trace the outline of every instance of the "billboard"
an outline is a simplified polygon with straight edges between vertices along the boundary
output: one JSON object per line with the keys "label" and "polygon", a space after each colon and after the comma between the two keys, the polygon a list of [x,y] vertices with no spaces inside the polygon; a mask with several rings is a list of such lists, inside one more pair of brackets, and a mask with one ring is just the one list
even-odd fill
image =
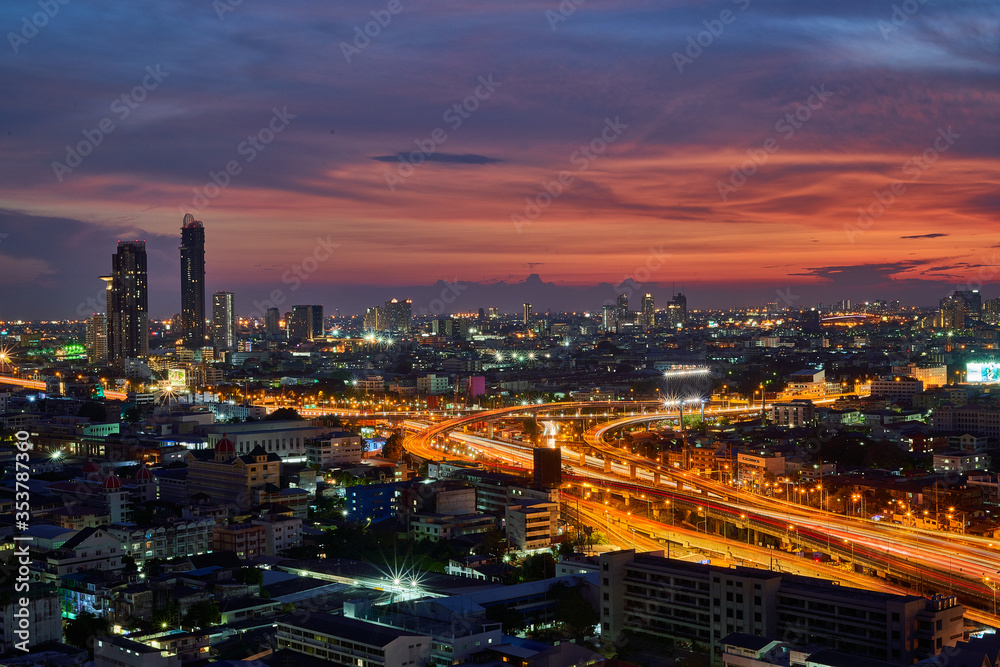
{"label": "billboard", "polygon": [[1000,383],[1000,363],[996,362],[971,362],[967,364],[967,382],[972,383]]}
{"label": "billboard", "polygon": [[168,369],[168,381],[171,387],[175,389],[180,389],[186,387],[186,371],[183,369]]}

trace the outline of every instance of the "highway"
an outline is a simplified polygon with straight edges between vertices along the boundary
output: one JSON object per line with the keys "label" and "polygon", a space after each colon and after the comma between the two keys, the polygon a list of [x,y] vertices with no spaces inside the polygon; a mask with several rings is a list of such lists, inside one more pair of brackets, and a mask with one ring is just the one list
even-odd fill
{"label": "highway", "polygon": [[[599,451],[606,459],[563,450],[564,470],[577,480],[593,482],[595,489],[647,497],[650,502],[680,501],[702,507],[714,519],[737,524],[751,522],[760,530],[768,529],[773,534],[787,531],[790,541],[838,555],[880,575],[876,578],[859,573],[850,577],[852,584],[884,591],[888,578],[913,580],[911,592],[956,594],[967,607],[975,607],[984,612],[992,611],[993,589],[983,580],[986,575],[995,581],[1000,567],[1000,554],[984,539],[938,533],[843,516],[773,498],[742,492],[732,486],[693,474],[680,472],[614,447],[603,441],[604,433],[625,423],[664,419],[659,414],[623,418],[589,431],[586,443]],[[407,449],[428,461],[440,458],[463,458],[494,461],[517,470],[530,470],[532,463],[531,446],[524,443],[506,442],[463,433],[451,434],[454,444],[441,438],[452,430],[489,418],[516,414],[519,408],[506,408],[439,423],[427,428],[422,423],[409,426],[424,429],[406,440]],[[728,541],[714,534],[705,538],[721,546]],[[995,616],[977,612],[977,616],[996,625]],[[639,544],[644,549],[659,544],[656,540]],[[635,477],[631,479],[631,465],[636,466]],[[659,484],[654,483],[654,472],[659,476]],[[561,404],[568,409],[575,404]]]}

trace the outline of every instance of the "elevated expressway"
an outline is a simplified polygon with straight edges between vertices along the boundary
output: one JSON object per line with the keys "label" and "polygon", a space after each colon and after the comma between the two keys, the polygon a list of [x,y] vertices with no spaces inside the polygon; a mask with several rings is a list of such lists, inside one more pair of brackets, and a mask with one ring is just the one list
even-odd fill
{"label": "elevated expressway", "polygon": [[[850,564],[850,572],[817,562],[819,575],[872,589],[957,595],[969,610],[968,618],[997,627],[994,591],[990,584],[1000,578],[1000,551],[984,539],[909,528],[838,515],[771,498],[740,492],[729,485],[697,475],[678,471],[616,448],[602,440],[605,433],[624,425],[672,418],[668,414],[628,416],[587,432],[585,440],[600,456],[563,449],[564,473],[579,494],[603,504],[608,517],[617,512],[629,522],[632,537],[625,542],[641,549],[662,548],[667,534],[700,528],[702,546],[731,555],[734,547],[745,550],[764,549],[772,561],[796,547],[834,556]],[[499,440],[450,431],[492,419],[545,409],[572,409],[578,402],[509,408],[480,413],[432,425],[406,422],[411,430],[422,429],[404,441],[408,450],[427,461],[446,458],[491,459],[497,466],[530,470],[532,463],[531,446],[520,442]],[[800,564],[808,558],[792,556]],[[673,526],[664,523],[667,512]],[[584,407],[599,407],[588,401]],[[640,522],[639,513],[647,516]]]}

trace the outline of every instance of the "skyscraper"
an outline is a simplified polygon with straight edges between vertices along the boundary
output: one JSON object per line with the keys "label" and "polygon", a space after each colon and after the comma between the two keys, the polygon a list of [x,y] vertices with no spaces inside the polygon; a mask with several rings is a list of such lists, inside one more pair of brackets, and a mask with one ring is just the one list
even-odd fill
{"label": "skyscraper", "polygon": [[203,223],[195,219],[193,215],[189,213],[183,217],[182,232],[182,243],[180,247],[181,273],[181,331],[185,345],[190,348],[202,347],[205,343],[205,235]]}
{"label": "skyscraper", "polygon": [[312,305],[311,324],[311,339],[322,338],[325,334],[324,317],[322,305]]}
{"label": "skyscraper", "polygon": [[86,328],[86,346],[88,361],[92,363],[100,363],[106,361],[108,352],[107,343],[107,331],[106,318],[104,314],[96,313],[87,319]]}
{"label": "skyscraper", "polygon": [[621,326],[625,324],[631,320],[627,293],[622,293],[618,295],[616,302],[616,321],[619,331],[621,331]]}
{"label": "skyscraper", "polygon": [[224,291],[214,292],[213,299],[213,341],[216,348],[221,351],[230,351],[236,348],[236,317],[234,305],[234,296],[232,292]]}
{"label": "skyscraper", "polygon": [[687,305],[686,296],[681,293],[677,293],[668,303],[667,308],[667,312],[669,325],[673,328],[686,326],[687,322]]}
{"label": "skyscraper", "polygon": [[290,340],[312,340],[324,336],[323,313],[323,305],[294,305],[292,310],[288,326],[288,336]]}
{"label": "skyscraper", "polygon": [[280,331],[279,327],[280,319],[280,314],[278,308],[272,307],[267,309],[265,316],[265,332],[268,338],[278,338]]}
{"label": "skyscraper", "polygon": [[523,303],[523,324],[526,326],[530,325],[533,317],[533,311],[531,303]]}
{"label": "skyscraper", "polygon": [[642,303],[642,322],[645,328],[652,329],[655,325],[655,311],[654,298],[651,294],[647,293],[643,296]]}
{"label": "skyscraper", "polygon": [[108,282],[107,344],[110,361],[120,363],[129,358],[142,358],[148,354],[148,314],[147,259],[145,241],[119,242],[117,251],[112,258],[112,274],[101,278]]}

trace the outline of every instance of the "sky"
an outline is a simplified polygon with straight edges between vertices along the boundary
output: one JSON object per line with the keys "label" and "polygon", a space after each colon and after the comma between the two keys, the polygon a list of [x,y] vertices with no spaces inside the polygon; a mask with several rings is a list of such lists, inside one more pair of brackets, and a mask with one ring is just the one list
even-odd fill
{"label": "sky", "polygon": [[5,0],[0,6],[0,257],[0,319],[72,318],[103,310],[103,282],[118,240],[143,239],[149,254],[151,316],[168,316],[180,310],[179,240],[182,216],[190,211],[206,225],[207,291],[232,290],[241,314],[311,302],[347,315],[391,297],[413,298],[415,312],[433,313],[534,302],[536,310],[596,310],[620,291],[653,293],[659,305],[683,288],[691,308],[898,298],[915,305],[932,305],[955,288],[981,287],[985,299],[997,296],[1000,193],[1000,3],[968,0],[715,0],[701,3],[655,0],[314,0],[275,3],[258,0]]}

